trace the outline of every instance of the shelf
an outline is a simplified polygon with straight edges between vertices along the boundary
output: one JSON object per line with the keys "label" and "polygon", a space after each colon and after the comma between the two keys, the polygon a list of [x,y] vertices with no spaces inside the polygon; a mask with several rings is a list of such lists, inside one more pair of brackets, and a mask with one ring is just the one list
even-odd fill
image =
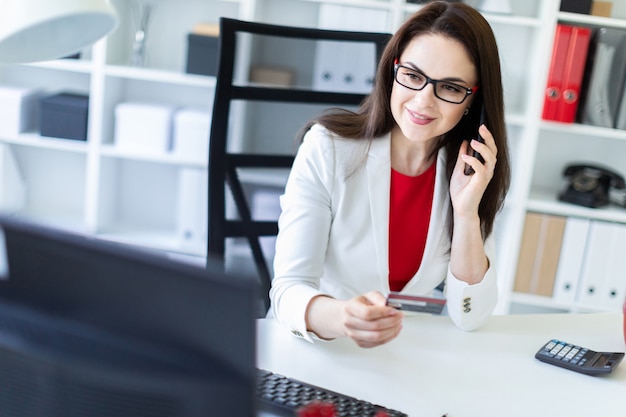
{"label": "shelf", "polygon": [[199,246],[201,245],[193,246],[185,245],[177,238],[174,232],[166,230],[151,230],[136,228],[109,230],[105,232],[96,234],[96,238],[114,242],[136,246],[151,250],[155,250],[161,252],[169,252],[173,254],[184,255],[195,257],[206,257],[206,249]]}
{"label": "shelf", "polygon": [[208,157],[204,157],[201,155],[196,159],[182,158],[176,155],[164,153],[162,154],[147,154],[139,152],[135,153],[118,149],[115,145],[102,145],[101,150],[101,155],[105,157],[156,163],[161,164],[174,165],[178,165],[182,167],[189,167],[206,169],[208,165]]}
{"label": "shelf", "polygon": [[531,17],[518,16],[500,15],[484,13],[484,17],[487,19],[490,24],[499,24],[535,28],[539,28],[543,23],[540,19]]}
{"label": "shelf", "polygon": [[74,59],[63,59],[61,60],[57,60],[28,64],[24,64],[25,66],[29,66],[31,67],[49,69],[73,72],[89,74],[93,69],[94,65],[92,61],[88,60]]}
{"label": "shelf", "polygon": [[558,20],[563,22],[572,23],[602,27],[609,27],[626,29],[626,20],[607,17],[594,16],[590,15],[581,14],[565,12],[558,12]]}
{"label": "shelf", "polygon": [[[351,6],[376,9],[392,10],[396,7],[397,1],[372,0],[302,0],[307,2]],[[501,15],[490,13],[482,13],[490,23],[494,23],[521,26],[534,27],[540,27],[542,23],[541,19],[534,17],[530,17],[514,15]],[[413,13],[423,7],[423,4],[413,3],[407,2],[404,6],[405,12]]]}
{"label": "shelf", "polygon": [[531,305],[539,307],[564,310],[569,310],[571,307],[571,305],[558,303],[553,298],[549,297],[531,294],[517,292],[513,292],[510,300],[514,303],[518,303],[527,305]]}
{"label": "shelf", "polygon": [[531,191],[526,207],[526,210],[571,217],[580,217],[612,222],[626,223],[626,209],[613,205],[597,208],[588,208],[558,201],[557,194],[562,190],[536,189]]}
{"label": "shelf", "polygon": [[592,313],[612,311],[612,310],[598,306],[592,306],[575,303],[577,304],[562,303],[550,297],[536,295],[516,292],[512,293],[511,301],[514,303],[537,306],[538,307],[582,313]]}
{"label": "shelf", "polygon": [[239,176],[241,182],[252,185],[265,186],[284,188],[286,184],[289,171],[288,169],[266,169],[258,168],[256,169],[241,169]]}
{"label": "shelf", "polygon": [[15,215],[18,218],[27,221],[31,221],[46,225],[53,225],[57,228],[71,233],[93,235],[85,226],[81,215],[64,212],[65,213],[52,212],[48,210],[47,212],[37,211],[21,211]]}
{"label": "shelf", "polygon": [[112,65],[105,66],[105,73],[107,76],[153,82],[205,88],[215,88],[216,77],[214,77],[176,72],[164,70]]}
{"label": "shelf", "polygon": [[25,133],[14,139],[1,139],[0,142],[23,146],[27,146],[36,148],[86,154],[88,147],[87,142],[68,139],[45,137],[41,136],[37,133]]}
{"label": "shelf", "polygon": [[355,6],[367,8],[371,8],[390,9],[393,5],[390,0],[384,1],[386,0],[303,0],[303,1],[315,3],[321,3],[341,5],[350,6]]}
{"label": "shelf", "polygon": [[626,130],[615,129],[575,123],[561,123],[557,122],[541,121],[541,130],[583,136],[597,137],[620,140],[626,140]]}

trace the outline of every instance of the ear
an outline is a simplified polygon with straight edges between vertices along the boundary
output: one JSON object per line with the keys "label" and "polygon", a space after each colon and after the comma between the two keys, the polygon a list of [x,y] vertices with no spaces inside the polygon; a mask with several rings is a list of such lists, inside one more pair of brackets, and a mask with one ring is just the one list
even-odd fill
{"label": "ear", "polygon": [[470,110],[469,111],[469,107],[465,109],[464,114],[464,115],[468,115]]}

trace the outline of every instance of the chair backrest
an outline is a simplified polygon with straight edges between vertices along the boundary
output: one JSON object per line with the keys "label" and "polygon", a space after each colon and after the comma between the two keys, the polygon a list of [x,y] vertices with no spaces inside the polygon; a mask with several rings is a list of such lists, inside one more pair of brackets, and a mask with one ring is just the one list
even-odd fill
{"label": "chair backrest", "polygon": [[[266,311],[269,306],[268,294],[272,278],[267,255],[263,253],[261,238],[278,234],[277,219],[257,219],[253,214],[254,208],[249,204],[250,191],[241,177],[242,169],[282,169],[284,177],[292,164],[297,145],[293,142],[299,127],[326,107],[357,107],[372,87],[362,86],[372,82],[378,60],[391,34],[329,30],[275,25],[220,18],[219,58],[210,137],[209,165],[208,238],[208,257],[226,260],[227,239],[232,238],[247,241],[261,284],[262,309]],[[283,103],[288,107],[281,111],[267,112],[272,104]],[[285,47],[281,41],[302,41],[303,47]],[[350,85],[359,76],[368,79],[355,88]],[[332,66],[343,65],[342,79]],[[229,215],[229,204],[235,205],[235,215]],[[266,136],[259,140],[252,137],[260,131]],[[299,107],[300,120],[290,112]],[[351,67],[364,73],[350,74]],[[298,62],[289,65],[288,57]],[[337,83],[336,78],[344,83],[345,87]],[[264,59],[266,63],[254,64]],[[362,49],[369,44],[369,50]],[[281,80],[291,78],[291,82]],[[289,138],[285,144],[284,136]],[[259,177],[253,172],[252,177]]]}

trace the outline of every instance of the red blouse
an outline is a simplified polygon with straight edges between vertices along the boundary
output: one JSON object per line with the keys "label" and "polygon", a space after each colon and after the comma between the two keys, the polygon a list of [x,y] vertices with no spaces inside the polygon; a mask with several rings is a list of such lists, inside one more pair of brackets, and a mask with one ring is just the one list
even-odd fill
{"label": "red blouse", "polygon": [[418,176],[413,177],[404,175],[392,169],[391,174],[390,208],[389,227],[389,283],[391,291],[401,291],[419,269],[423,255],[428,231],[434,191],[436,167],[434,162],[425,172]]}

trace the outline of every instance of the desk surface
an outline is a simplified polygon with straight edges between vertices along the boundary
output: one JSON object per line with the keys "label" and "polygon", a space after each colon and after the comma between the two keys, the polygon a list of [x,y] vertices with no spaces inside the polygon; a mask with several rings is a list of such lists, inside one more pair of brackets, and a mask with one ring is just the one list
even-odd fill
{"label": "desk surface", "polygon": [[541,417],[546,416],[589,417],[626,417],[626,360],[609,376],[591,377],[540,362],[533,357],[536,352],[548,339],[555,338],[587,347],[597,351],[624,351],[623,320],[621,314],[580,314],[521,315],[492,316],[484,327],[474,332],[465,332],[455,327],[447,317],[415,316],[407,317],[401,335],[389,344],[371,349],[363,349],[347,338],[312,344],[294,337],[272,319],[258,320],[257,366],[320,386],[403,411],[412,417],[440,417],[446,413],[450,417]]}

